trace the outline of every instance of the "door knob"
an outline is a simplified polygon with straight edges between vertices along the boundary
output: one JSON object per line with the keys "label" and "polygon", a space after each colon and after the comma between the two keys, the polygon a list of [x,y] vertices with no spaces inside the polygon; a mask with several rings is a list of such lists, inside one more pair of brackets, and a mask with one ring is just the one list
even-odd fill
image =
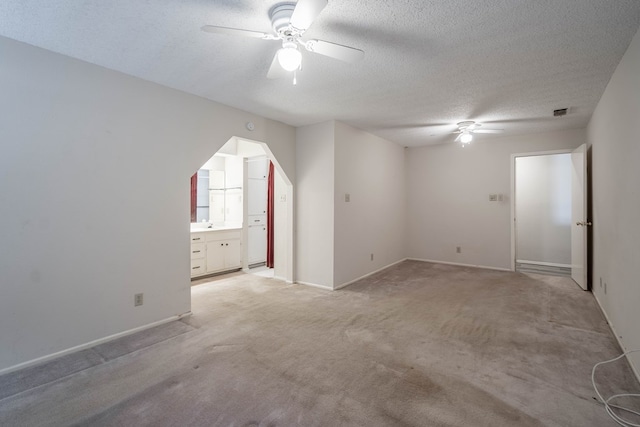
{"label": "door knob", "polygon": [[591,222],[585,221],[580,221],[575,223],[577,224],[575,225],[582,226],[591,226],[592,224]]}

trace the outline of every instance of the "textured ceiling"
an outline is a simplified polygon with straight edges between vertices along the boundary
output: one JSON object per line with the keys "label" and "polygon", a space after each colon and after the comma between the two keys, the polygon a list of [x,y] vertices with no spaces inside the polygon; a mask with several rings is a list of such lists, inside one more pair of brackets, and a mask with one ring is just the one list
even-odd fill
{"label": "textured ceiling", "polygon": [[[1,0],[0,5],[0,35],[54,51],[296,126],[336,119],[408,147],[452,141],[456,122],[475,119],[486,127],[504,129],[506,135],[584,127],[620,59],[640,26],[640,0],[468,0],[426,1],[388,0],[375,2],[363,0],[342,1],[331,0],[305,35],[311,37],[364,49],[365,60],[351,65],[303,51],[303,68],[295,87],[289,79],[270,80],[265,77],[279,42],[204,33],[199,28],[206,24],[271,32],[268,10],[278,1],[251,0]],[[570,107],[567,117],[552,118],[552,109]]]}

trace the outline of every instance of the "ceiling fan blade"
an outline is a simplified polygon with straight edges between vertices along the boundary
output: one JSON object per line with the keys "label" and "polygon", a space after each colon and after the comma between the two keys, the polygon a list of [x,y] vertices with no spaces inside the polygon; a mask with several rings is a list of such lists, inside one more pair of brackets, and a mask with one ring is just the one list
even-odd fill
{"label": "ceiling fan blade", "polygon": [[272,63],[268,71],[267,76],[268,79],[277,79],[286,77],[290,74],[285,70],[283,69],[278,60],[278,56],[277,51],[273,59]]}
{"label": "ceiling fan blade", "polygon": [[494,134],[501,133],[505,130],[499,129],[477,129],[472,131],[474,132],[472,133],[477,133]]}
{"label": "ceiling fan blade", "polygon": [[455,138],[454,142],[456,142],[460,141],[461,137],[462,137],[462,133],[461,133]]}
{"label": "ceiling fan blade", "polygon": [[364,57],[364,51],[355,48],[319,40],[311,40],[302,43],[308,51],[316,53],[350,63],[354,63],[360,60]]}
{"label": "ceiling fan blade", "polygon": [[264,40],[277,40],[278,38],[273,35],[261,32],[241,29],[225,27],[209,25],[205,25],[200,29],[205,32],[212,33],[240,36],[263,39]]}
{"label": "ceiling fan blade", "polygon": [[299,30],[307,30],[315,19],[326,6],[328,4],[328,0],[299,0],[296,5],[290,20],[290,25]]}

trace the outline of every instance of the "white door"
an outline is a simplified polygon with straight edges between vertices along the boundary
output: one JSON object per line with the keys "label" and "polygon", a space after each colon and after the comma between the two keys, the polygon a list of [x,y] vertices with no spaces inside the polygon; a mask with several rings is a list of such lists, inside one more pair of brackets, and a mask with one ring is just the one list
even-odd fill
{"label": "white door", "polygon": [[267,180],[261,179],[249,179],[248,182],[247,195],[248,201],[247,205],[248,215],[262,215],[266,214],[267,204]]}
{"label": "white door", "polygon": [[249,265],[259,263],[266,262],[267,254],[267,239],[266,226],[262,225],[248,226],[248,261]]}
{"label": "white door", "polygon": [[231,239],[225,242],[224,257],[224,268],[237,268],[241,267],[241,250],[240,239]]}
{"label": "white door", "polygon": [[587,218],[587,183],[586,160],[586,145],[585,143],[572,152],[572,215],[571,238],[571,249],[572,279],[581,287],[586,291],[588,287],[587,278],[587,229],[591,224]]}
{"label": "white door", "polygon": [[225,242],[221,241],[211,241],[207,243],[206,258],[206,272],[209,273],[216,272],[225,269]]}
{"label": "white door", "polygon": [[260,158],[248,159],[247,165],[248,169],[247,173],[249,179],[267,179],[268,167],[268,161],[265,156]]}

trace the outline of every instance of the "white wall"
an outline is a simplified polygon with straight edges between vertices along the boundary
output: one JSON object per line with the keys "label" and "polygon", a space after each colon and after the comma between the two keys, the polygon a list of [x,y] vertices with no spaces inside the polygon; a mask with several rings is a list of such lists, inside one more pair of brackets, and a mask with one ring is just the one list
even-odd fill
{"label": "white wall", "polygon": [[334,135],[335,123],[333,121],[296,128],[296,159],[297,173],[295,189],[296,199],[296,263],[295,274],[297,282],[333,288],[334,210]]}
{"label": "white wall", "polygon": [[[640,226],[638,222],[640,215],[640,140],[636,127],[640,120],[640,31],[634,38],[612,77],[593,115],[588,128],[588,140],[592,156],[593,217],[593,292],[603,308],[625,349],[640,349],[640,269]],[[636,372],[640,373],[640,355],[636,354],[630,357]],[[607,284],[607,294],[600,284],[600,279]]]}
{"label": "white wall", "polygon": [[[334,287],[348,283],[362,276],[404,259],[405,237],[405,215],[404,148],[398,145],[342,123],[335,122],[335,174]],[[350,194],[350,202],[345,202],[345,194]],[[374,256],[373,262],[370,256],[373,252]]]}
{"label": "white wall", "polygon": [[571,177],[572,171],[571,154],[553,154],[549,155],[523,156],[515,158],[515,205],[516,227],[516,259],[520,261],[560,264],[570,267],[571,261]]}
{"label": "white wall", "polygon": [[[286,125],[5,38],[0,38],[0,145],[0,219],[0,371],[86,343],[190,311],[189,248],[189,177],[233,135],[267,142],[289,177],[295,178],[295,129]],[[133,294],[144,292],[144,306],[133,307]],[[247,120],[256,123],[255,133],[245,130]]]}
{"label": "white wall", "polygon": [[[473,143],[464,148],[455,143],[406,149],[407,201],[407,258],[430,260],[505,269],[511,269],[511,226],[510,222],[511,154],[575,148],[585,141],[585,130],[570,130],[508,137],[487,136],[476,138]],[[489,202],[489,194],[501,194],[505,196],[503,202]],[[456,253],[456,246],[461,246],[461,253]]]}

